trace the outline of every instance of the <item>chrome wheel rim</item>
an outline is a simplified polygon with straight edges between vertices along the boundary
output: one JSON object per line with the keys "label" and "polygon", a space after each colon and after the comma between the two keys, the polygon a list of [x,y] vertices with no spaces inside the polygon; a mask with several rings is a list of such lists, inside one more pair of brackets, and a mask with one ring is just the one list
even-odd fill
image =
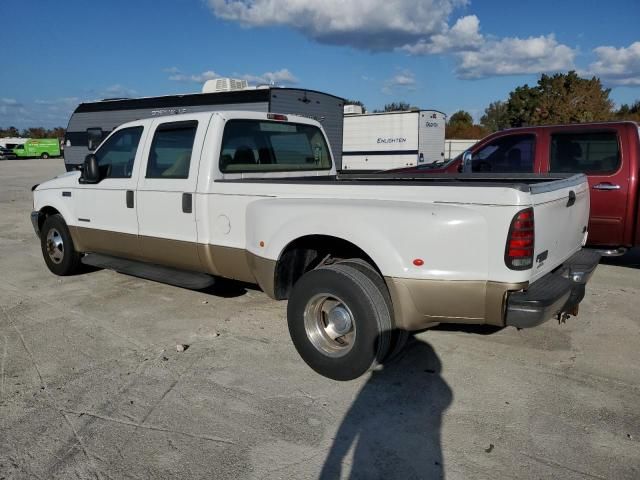
{"label": "chrome wheel rim", "polygon": [[308,301],[304,313],[304,322],[306,335],[317,350],[330,357],[340,357],[346,355],[353,347],[356,337],[356,326],[352,312],[342,300],[335,296],[328,294],[317,294]]}
{"label": "chrome wheel rim", "polygon": [[53,228],[48,231],[46,239],[46,245],[47,253],[51,261],[56,264],[60,264],[64,258],[64,246],[62,237],[60,233],[57,229]]}

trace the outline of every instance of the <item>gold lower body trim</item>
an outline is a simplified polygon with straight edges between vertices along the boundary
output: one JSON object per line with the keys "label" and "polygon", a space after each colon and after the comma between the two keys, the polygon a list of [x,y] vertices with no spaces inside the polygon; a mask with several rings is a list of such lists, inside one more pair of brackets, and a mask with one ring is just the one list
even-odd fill
{"label": "gold lower body trim", "polygon": [[385,278],[392,300],[397,327],[411,331],[422,329],[436,323],[484,324],[504,326],[505,301],[507,292],[521,290],[526,287],[527,283],[509,283],[478,281],[448,281],[405,279],[390,277]]}

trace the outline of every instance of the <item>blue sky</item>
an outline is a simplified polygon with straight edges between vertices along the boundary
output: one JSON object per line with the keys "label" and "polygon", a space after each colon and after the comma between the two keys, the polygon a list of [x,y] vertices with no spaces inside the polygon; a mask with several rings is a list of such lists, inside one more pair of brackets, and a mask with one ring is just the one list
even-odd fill
{"label": "blue sky", "polygon": [[0,37],[5,53],[0,74],[0,126],[66,126],[71,110],[81,101],[107,97],[146,96],[199,91],[204,80],[216,76],[245,77],[253,84],[272,80],[281,85],[315,89],[363,101],[370,110],[401,99],[423,108],[435,108],[449,114],[461,108],[471,112],[477,119],[490,101],[503,99],[518,85],[535,83],[540,72],[566,71],[571,67],[586,75],[597,74],[612,91],[611,97],[618,105],[640,99],[640,0],[593,1],[589,0],[540,0],[534,2],[454,0],[111,0],[102,2],[73,0],[60,2],[21,0],[4,9]]}

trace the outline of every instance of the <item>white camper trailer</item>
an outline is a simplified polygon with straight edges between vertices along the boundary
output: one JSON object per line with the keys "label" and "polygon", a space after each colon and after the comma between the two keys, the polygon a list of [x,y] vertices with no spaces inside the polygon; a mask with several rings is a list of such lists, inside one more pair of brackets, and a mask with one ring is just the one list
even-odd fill
{"label": "white camper trailer", "polygon": [[433,110],[422,110],[366,114],[347,114],[345,109],[342,157],[342,170],[383,170],[427,164],[444,161],[445,155],[445,134],[446,114]]}
{"label": "white camper trailer", "polygon": [[341,154],[344,99],[332,95],[302,88],[279,88],[269,85],[249,87],[246,80],[221,78],[210,80],[203,86],[202,93],[128,99],[114,99],[84,103],[80,104],[72,114],[66,131],[64,157],[67,170],[73,170],[82,165],[87,154],[92,151],[120,124],[139,119],[176,114],[215,111],[252,111],[299,115],[320,121],[330,141],[333,156],[339,161]]}

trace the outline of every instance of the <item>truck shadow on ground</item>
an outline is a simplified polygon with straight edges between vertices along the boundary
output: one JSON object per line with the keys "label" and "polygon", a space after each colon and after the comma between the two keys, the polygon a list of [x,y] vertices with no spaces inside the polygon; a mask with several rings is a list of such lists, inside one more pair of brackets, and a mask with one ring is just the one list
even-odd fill
{"label": "truck shadow on ground", "polygon": [[[344,417],[326,459],[319,478],[325,480],[344,478],[357,479],[404,479],[409,478],[444,479],[444,466],[440,434],[443,414],[453,400],[453,392],[441,376],[442,366],[440,360],[430,345],[412,337],[401,358],[383,366],[381,370],[373,372]],[[345,460],[353,448],[353,457],[350,467]]]}
{"label": "truck shadow on ground", "polygon": [[243,296],[249,291],[255,291],[257,292],[261,291],[256,285],[234,280],[215,277],[215,283],[208,288],[197,290],[203,293],[224,298],[234,298]]}
{"label": "truck shadow on ground", "polygon": [[603,257],[600,262],[607,265],[620,266],[630,268],[640,269],[640,248],[635,248],[630,250],[625,254],[621,256],[617,257]]}

